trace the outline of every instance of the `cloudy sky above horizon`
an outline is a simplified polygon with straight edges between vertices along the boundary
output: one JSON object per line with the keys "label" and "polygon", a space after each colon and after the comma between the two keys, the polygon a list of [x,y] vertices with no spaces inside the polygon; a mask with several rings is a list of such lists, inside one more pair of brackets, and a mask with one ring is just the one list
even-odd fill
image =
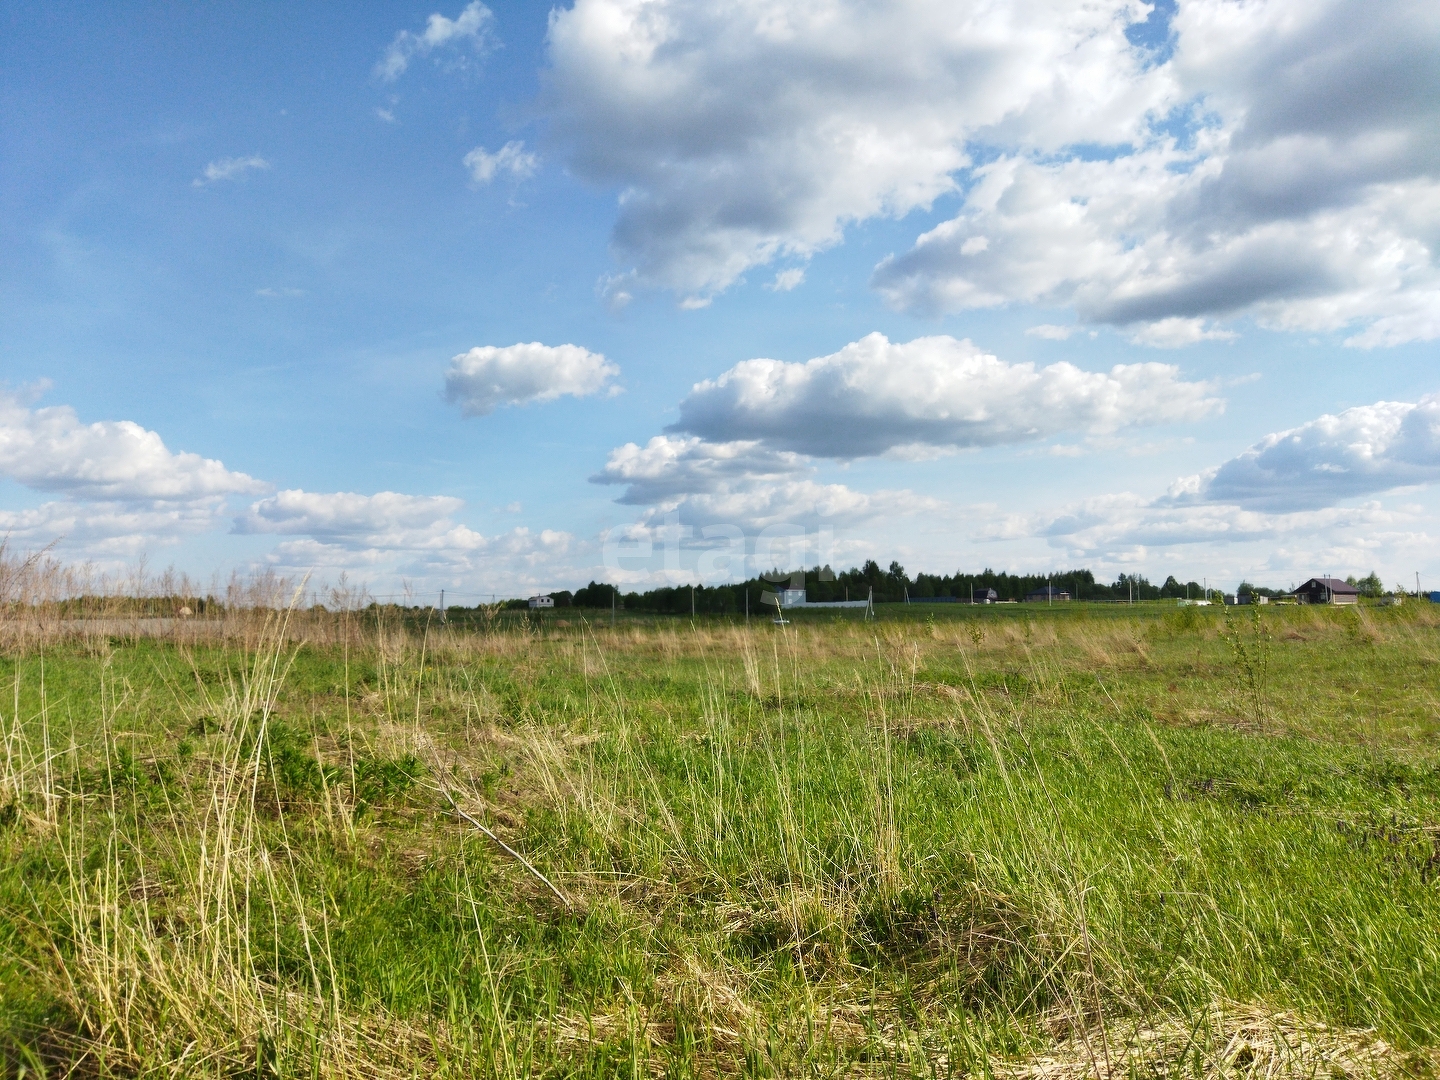
{"label": "cloudy sky above horizon", "polygon": [[107,569],[172,564],[198,577],[257,567],[365,581],[376,594],[445,590],[457,601],[611,579],[633,586],[745,575],[779,563],[900,559],[912,572],[1092,570],[1284,586],[1321,572],[1440,586],[1440,14],[1434,3],[1262,0],[937,2],[577,0],[565,5],[428,3],[380,6],[6,5],[0,22],[0,536]]}

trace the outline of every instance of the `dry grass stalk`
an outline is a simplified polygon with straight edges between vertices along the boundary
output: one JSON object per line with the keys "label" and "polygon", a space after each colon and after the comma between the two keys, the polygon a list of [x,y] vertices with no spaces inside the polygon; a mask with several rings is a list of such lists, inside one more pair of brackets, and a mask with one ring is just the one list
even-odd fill
{"label": "dry grass stalk", "polygon": [[1418,1061],[1395,1050],[1370,1029],[1336,1028],[1283,1011],[1271,1011],[1257,1005],[1219,1004],[1198,1018],[1173,1019],[1146,1026],[1127,1027],[1121,1020],[1071,1030],[1044,1053],[1019,1061],[991,1060],[993,1075],[1011,1080],[1103,1080],[1132,1076],[1185,1077],[1201,1080],[1278,1080],[1282,1078],[1383,1078],[1412,1072]]}

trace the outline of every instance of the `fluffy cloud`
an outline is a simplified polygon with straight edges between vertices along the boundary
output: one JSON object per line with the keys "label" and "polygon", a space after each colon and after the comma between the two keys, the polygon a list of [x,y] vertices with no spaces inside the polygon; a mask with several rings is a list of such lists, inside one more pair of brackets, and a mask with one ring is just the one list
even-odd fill
{"label": "fluffy cloud", "polygon": [[844,460],[873,455],[924,456],[942,450],[1038,440],[1064,431],[1103,436],[1129,426],[1200,419],[1224,406],[1207,383],[1184,383],[1175,367],[1161,364],[1119,365],[1107,373],[1087,373],[1065,362],[1038,369],[1032,364],[1009,365],[968,342],[940,335],[898,344],[875,332],[833,354],[798,364],[762,359],[744,361],[717,378],[698,383],[680,405],[680,420],[665,434],[616,448],[591,482],[626,486],[617,503],[648,508],[641,520],[649,523],[674,513],[688,526],[721,523],[753,528],[783,523],[853,525],[883,517],[935,511],[942,504],[906,491],[859,492],[815,479],[817,457]]}
{"label": "fluffy cloud", "polygon": [[202,187],[218,181],[236,179],[251,171],[270,169],[270,163],[258,154],[244,157],[220,159],[207,164],[199,177],[192,182],[194,187]]}
{"label": "fluffy cloud", "polygon": [[680,406],[680,419],[671,429],[714,441],[761,440],[769,447],[820,457],[845,459],[919,447],[973,447],[1038,440],[1063,432],[1106,434],[1130,426],[1198,420],[1224,407],[1208,384],[1181,381],[1177,367],[1155,363],[1115,366],[1107,373],[1087,372],[1063,362],[1038,369],[1032,364],[1008,364],[967,341],[939,335],[896,344],[875,332],[833,354],[797,364],[764,359],[743,361],[716,379],[697,384]]}
{"label": "fluffy cloud", "polygon": [[31,409],[27,401],[15,393],[0,392],[0,474],[35,490],[97,500],[184,502],[211,499],[237,493],[260,493],[268,486],[242,473],[228,471],[221,462],[191,453],[169,451],[158,434],[129,421],[102,421],[84,425],[68,405]]}
{"label": "fluffy cloud", "polygon": [[[307,572],[312,570],[357,571],[411,579],[460,580],[470,587],[488,585],[499,588],[501,596],[517,587],[522,589],[580,580],[583,573],[566,558],[577,549],[572,534],[548,529],[536,533],[522,526],[490,538],[462,527],[441,542],[417,547],[358,545],[309,537],[282,542],[267,557],[268,564],[286,572]],[[452,593],[452,600],[463,599]]]}
{"label": "fluffy cloud", "polygon": [[804,258],[838,241],[846,224],[877,216],[902,216],[957,188],[956,172],[968,166],[971,140],[1024,137],[1053,149],[1073,142],[1122,143],[1141,137],[1147,112],[1167,99],[1170,78],[1130,45],[1124,31],[1148,10],[1137,0],[1078,5],[1052,0],[1025,0],[1003,5],[916,0],[900,5],[755,1],[718,5],[700,0],[579,0],[551,17],[546,105],[555,136],[567,148],[570,170],[586,180],[623,189],[614,246],[651,283],[702,296],[723,289],[748,268],[785,254]]}
{"label": "fluffy cloud", "polygon": [[1354,328],[1353,345],[1381,345],[1440,336],[1440,276],[1433,256],[1440,233],[1440,14],[1425,0],[1399,0],[1378,10],[1351,0],[1190,0],[1166,29],[1174,48],[1151,50],[1135,32],[1151,6],[1126,0],[1080,5],[1034,0],[1003,4],[915,0],[896,5],[758,0],[718,6],[698,0],[578,0],[552,16],[545,110],[573,174],[621,190],[613,247],[642,281],[703,301],[752,267],[786,256],[803,259],[839,241],[847,224],[929,207],[939,195],[960,194],[960,212],[875,269],[873,284],[897,307],[936,313],[1019,301],[1074,308],[1084,321],[1124,326],[1142,343],[1173,346],[1216,337],[1210,321],[1246,314],[1281,330]]}
{"label": "fluffy cloud", "polygon": [[1235,332],[1207,327],[1204,319],[1171,317],[1136,326],[1127,336],[1132,343],[1160,348],[1176,348],[1204,341],[1231,341],[1239,337]]}
{"label": "fluffy cloud", "polygon": [[842,484],[827,484],[805,478],[774,482],[747,481],[722,486],[717,490],[687,496],[649,509],[641,521],[652,526],[674,512],[679,522],[699,528],[715,524],[736,526],[747,532],[789,525],[812,532],[821,527],[849,528],[889,518],[939,510],[941,502],[904,489],[860,492]]}
{"label": "fluffy cloud", "polygon": [[184,536],[210,532],[223,521],[223,506],[214,500],[185,503],[94,502],[66,499],[48,502],[35,508],[12,511],[0,509],[0,535],[20,548],[38,549],[59,541],[64,552],[106,561],[129,558],[145,553],[154,547],[172,544]]}
{"label": "fluffy cloud", "polygon": [[767,288],[776,292],[789,292],[805,282],[805,269],[798,267],[792,267],[779,272]]}
{"label": "fluffy cloud", "polygon": [[640,521],[651,526],[673,514],[686,525],[732,524],[745,529],[766,528],[777,524],[851,526],[884,516],[933,509],[940,504],[907,491],[857,492],[841,484],[822,484],[813,479],[814,468],[803,454],[768,449],[755,440],[714,443],[697,437],[655,436],[643,447],[631,442],[612,451],[602,472],[591,478],[593,483],[627,485],[617,503],[648,507]]}
{"label": "fluffy cloud", "polygon": [[550,529],[534,533],[523,527],[495,536],[485,536],[452,519],[463,506],[461,499],[441,496],[415,496],[389,492],[366,495],[345,492],[327,493],[287,490],[252,504],[246,513],[234,521],[236,533],[274,533],[299,537],[279,544],[268,556],[269,564],[285,571],[343,570],[423,581],[463,581],[474,588],[477,576],[504,590],[577,579],[581,573],[567,559],[578,549],[571,534]]}
{"label": "fluffy cloud", "polygon": [[977,170],[959,215],[922,235],[909,252],[879,264],[872,283],[897,307],[938,313],[1015,301],[1074,307],[1084,320],[1136,327],[1133,336],[1144,343],[1175,345],[1215,336],[1203,320],[1249,313],[1271,328],[1312,331],[1360,326],[1350,343],[1369,347],[1440,336],[1440,276],[1433,256],[1440,229],[1440,94],[1434,59],[1440,49],[1440,18],[1431,4],[1398,2],[1378,11],[1344,0],[1310,4],[1197,0],[1182,6],[1174,20],[1175,50],[1162,68],[1168,80],[1164,110],[1155,110],[1142,137],[1101,155],[1053,154],[1021,142]]}
{"label": "fluffy cloud", "polygon": [[1371,504],[1355,508],[1329,508],[1281,513],[1273,513],[1222,504],[1180,506],[1127,493],[1093,497],[1068,507],[1058,515],[1040,515],[1015,519],[994,533],[998,536],[1032,535],[1063,542],[1065,546],[1088,552],[1110,554],[1127,547],[1162,547],[1201,543],[1230,543],[1265,540],[1346,528],[1375,526],[1396,521],[1398,516]]}
{"label": "fluffy cloud", "polygon": [[468,153],[462,160],[476,184],[490,183],[499,172],[509,172],[515,179],[523,179],[533,175],[538,165],[538,157],[533,153],[525,151],[523,141],[510,141],[492,155],[482,147],[478,147]]}
{"label": "fluffy cloud", "polygon": [[665,504],[688,494],[714,494],[738,484],[751,485],[793,479],[809,470],[806,461],[797,454],[766,450],[754,441],[713,444],[699,438],[662,435],[653,438],[643,447],[631,442],[612,451],[602,472],[591,478],[594,483],[628,485],[618,502],[629,505]]}
{"label": "fluffy cloud", "polygon": [[[126,421],[82,424],[70,407],[32,408],[30,396],[0,391],[0,475],[36,490],[65,496],[30,509],[0,510],[0,535],[25,548],[39,548],[58,541],[64,554],[115,563],[223,526],[230,496],[264,494],[270,486],[196,454],[171,452],[156,433]],[[382,492],[370,495],[343,492],[317,493],[292,488],[255,500],[231,525],[235,534],[272,534],[286,537],[266,559],[270,566],[286,570],[354,570],[391,580],[475,582],[477,576],[502,591],[582,580],[585,571],[573,562],[588,550],[565,531],[516,529],[488,537],[455,520],[464,503],[459,498]]]}
{"label": "fluffy cloud", "polygon": [[1414,513],[1404,509],[1387,509],[1374,501],[1350,507],[1336,505],[1346,500],[1440,481],[1440,395],[1430,395],[1416,403],[1382,402],[1320,417],[1295,428],[1268,435],[1242,453],[1220,465],[1176,482],[1167,495],[1153,499],[1127,492],[1088,498],[1057,512],[1009,515],[992,521],[980,530],[981,539],[1041,538],[1078,556],[1120,561],[1146,549],[1198,544],[1295,543],[1313,545],[1319,537],[1329,543],[1350,532],[1362,548],[1380,534],[1403,538]]}
{"label": "fluffy cloud", "polygon": [[459,405],[466,416],[484,416],[501,405],[551,401],[563,395],[581,397],[599,392],[620,370],[602,355],[572,344],[549,346],[534,342],[506,347],[477,347],[454,357],[446,377],[445,397],[448,402]]}
{"label": "fluffy cloud", "polygon": [[[880,263],[871,281],[894,307],[935,313],[1018,302],[1074,307],[1083,320],[1133,327],[1132,338],[1147,344],[1175,345],[1230,335],[1206,327],[1206,320],[1248,313],[1276,330],[1331,330],[1357,323],[1367,326],[1354,343],[1378,345],[1440,334],[1440,280],[1425,236],[1440,231],[1440,185],[1425,178],[1367,188],[1341,206],[1321,205],[1308,212],[1270,218],[1215,209],[1207,189],[1224,176],[1225,154],[1182,153],[1172,143],[1112,161],[1049,162],[1009,156],[982,167],[961,214],[922,235],[909,253]],[[988,241],[983,249],[964,250],[979,236]]]}
{"label": "fluffy cloud", "polygon": [[1067,340],[1081,328],[1073,325],[1040,324],[1029,328],[1025,332],[1027,336],[1034,336],[1049,340],[1062,341]]}
{"label": "fluffy cloud", "polygon": [[437,48],[467,42],[479,53],[488,46],[493,13],[482,2],[474,0],[453,20],[437,13],[429,15],[424,31],[417,34],[407,30],[399,32],[375,68],[375,75],[387,82],[393,82],[404,73],[412,59],[427,55]]}
{"label": "fluffy cloud", "polygon": [[1238,575],[1265,570],[1303,577],[1325,570],[1349,567],[1359,572],[1392,562],[1400,551],[1420,556],[1434,547],[1417,528],[1417,507],[1386,508],[1373,502],[1355,506],[1275,513],[1225,504],[1177,505],[1127,492],[1087,498],[1056,512],[993,516],[974,533],[975,541],[1003,542],[1008,550],[1028,540],[1040,542],[1067,561],[1165,574],[1167,564],[1178,574],[1198,577],[1197,560],[1218,572],[1225,566]]}
{"label": "fluffy cloud", "polygon": [[1177,482],[1170,495],[1172,503],[1221,503],[1274,512],[1291,512],[1330,506],[1343,500],[1440,480],[1440,395],[1428,395],[1417,403],[1385,402],[1348,409],[1336,416],[1326,415],[1292,429],[1268,435],[1240,455],[1204,473]]}
{"label": "fluffy cloud", "polygon": [[439,526],[448,526],[448,519],[464,505],[459,498],[439,496],[413,496],[384,491],[370,496],[351,493],[315,493],[291,488],[250,505],[248,513],[236,520],[235,532],[244,533],[288,533],[375,543],[386,537],[412,537],[429,535]]}
{"label": "fluffy cloud", "polygon": [[0,511],[0,534],[23,546],[40,547],[59,541],[66,554],[109,561],[138,555],[155,546],[173,544],[181,537],[209,531],[221,524],[229,495],[264,493],[268,486],[242,473],[229,471],[218,461],[168,450],[158,434],[129,421],[80,422],[69,406],[31,408],[33,395],[0,390],[0,475],[34,490],[64,496],[30,509]]}

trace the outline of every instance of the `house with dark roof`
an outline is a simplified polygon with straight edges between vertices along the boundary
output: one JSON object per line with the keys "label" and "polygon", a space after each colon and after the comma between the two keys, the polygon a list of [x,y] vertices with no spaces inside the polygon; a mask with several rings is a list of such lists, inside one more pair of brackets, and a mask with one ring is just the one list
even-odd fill
{"label": "house with dark roof", "polygon": [[992,604],[997,602],[999,598],[997,590],[993,588],[981,587],[972,590],[971,602],[978,604]]}
{"label": "house with dark roof", "polygon": [[1053,585],[1047,585],[1026,594],[1025,598],[1026,602],[1047,602],[1068,601],[1072,598],[1069,592]]}
{"label": "house with dark roof", "polygon": [[1354,604],[1358,602],[1359,594],[1356,588],[1342,580],[1333,578],[1312,578],[1297,588],[1293,594],[1301,604]]}

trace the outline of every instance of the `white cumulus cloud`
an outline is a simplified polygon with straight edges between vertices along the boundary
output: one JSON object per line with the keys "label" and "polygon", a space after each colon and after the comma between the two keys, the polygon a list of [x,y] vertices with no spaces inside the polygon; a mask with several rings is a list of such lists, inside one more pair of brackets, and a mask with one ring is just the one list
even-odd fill
{"label": "white cumulus cloud", "polygon": [[377,537],[426,535],[438,526],[448,524],[448,519],[464,505],[461,499],[442,496],[414,496],[388,492],[366,495],[345,492],[319,493],[290,488],[253,503],[245,515],[236,519],[236,531],[242,533],[284,533],[375,541]]}
{"label": "white cumulus cloud", "polygon": [[805,269],[798,267],[792,267],[779,272],[768,287],[771,291],[780,292],[786,292],[791,291],[803,283],[805,279]]}
{"label": "white cumulus cloud", "polygon": [[227,470],[220,461],[166,448],[160,435],[128,420],[82,423],[70,406],[56,406],[32,409],[26,399],[12,392],[0,392],[0,474],[35,490],[97,500],[185,502],[266,490],[268,486],[244,474]]}
{"label": "white cumulus cloud", "polygon": [[1203,502],[1232,504],[1265,511],[1288,512],[1326,507],[1346,499],[1380,493],[1399,487],[1432,483],[1440,479],[1440,395],[1429,395],[1416,402],[1380,402],[1321,417],[1291,429],[1270,434],[1239,455],[1203,473],[1176,482],[1169,496],[1176,505]]}
{"label": "white cumulus cloud", "polygon": [[272,533],[295,537],[281,542],[265,559],[270,566],[287,571],[350,571],[387,580],[460,584],[472,590],[485,585],[502,592],[578,580],[583,571],[573,565],[573,556],[585,554],[570,533],[546,529],[534,532],[522,526],[490,537],[454,520],[464,504],[459,498],[382,492],[370,495],[347,492],[320,493],[294,489],[257,501],[233,525],[236,533]]}
{"label": "white cumulus cloud", "polygon": [[674,512],[681,523],[697,528],[713,525],[734,525],[747,532],[790,524],[812,532],[819,527],[852,528],[886,518],[931,512],[940,507],[940,501],[905,490],[857,491],[845,485],[804,478],[779,482],[752,482],[727,485],[717,490],[692,495],[648,510],[641,520],[651,527],[663,521],[666,514]]}
{"label": "white cumulus cloud", "polygon": [[223,522],[223,505],[215,500],[146,503],[63,499],[44,503],[40,507],[18,510],[0,510],[0,534],[17,547],[35,550],[57,542],[62,553],[108,562],[131,558],[177,542],[183,537],[210,532]]}
{"label": "white cumulus cloud", "polygon": [[1132,343],[1159,348],[1176,348],[1204,341],[1233,341],[1238,335],[1232,331],[1207,327],[1205,319],[1170,317],[1153,322],[1138,324],[1127,336]]}
{"label": "white cumulus cloud", "polygon": [[1071,552],[1075,558],[1122,563],[1148,550],[1176,548],[1191,545],[1277,544],[1287,540],[1304,542],[1357,530],[1363,533],[1402,525],[1412,517],[1401,511],[1385,510],[1375,504],[1279,512],[1222,504],[1177,505],[1127,492],[1084,499],[1061,510],[1009,516],[980,530],[981,539],[1014,541],[1034,537]]}
{"label": "white cumulus cloud", "polygon": [[615,448],[593,483],[625,486],[617,503],[647,508],[640,520],[649,526],[670,513],[687,525],[730,524],[749,529],[781,523],[847,525],[941,509],[943,503],[902,490],[863,492],[817,479],[817,458],[844,461],[867,456],[930,457],[952,449],[1034,441],[1067,432],[1101,437],[1131,426],[1203,419],[1224,406],[1209,383],[1183,381],[1174,366],[1155,363],[1116,366],[1106,373],[1086,372],[1065,362],[1038,369],[1034,364],[1008,364],[968,342],[940,335],[898,344],[875,332],[831,355],[796,364],[766,359],[746,360],[715,378],[696,384],[679,406],[680,418],[665,434]]}
{"label": "white cumulus cloud", "polygon": [[808,463],[801,455],[767,450],[755,441],[709,442],[693,436],[658,435],[643,446],[630,442],[611,451],[603,471],[591,479],[595,483],[628,485],[618,502],[631,505],[663,504],[689,494],[712,494],[740,485],[752,487],[759,483],[791,480],[809,471]]}
{"label": "white cumulus cloud", "polygon": [[1195,0],[1180,6],[1172,25],[1175,52],[1161,65],[1166,91],[1138,138],[1100,153],[1053,152],[1020,139],[974,173],[959,214],[922,235],[910,251],[879,264],[871,281],[895,307],[937,313],[1016,302],[1073,307],[1085,321],[1130,326],[1133,341],[1171,346],[1218,337],[1204,320],[1249,315],[1269,328],[1312,331],[1359,327],[1348,343],[1367,347],[1440,336],[1440,271],[1433,256],[1440,231],[1440,17],[1432,4],[1399,2],[1375,10],[1349,0],[1300,4],[1290,0]]}
{"label": "white cumulus cloud", "polygon": [[1153,363],[1114,366],[1109,372],[1087,372],[1063,361],[1041,368],[1029,363],[1009,364],[966,341],[938,335],[898,344],[875,332],[833,354],[796,364],[766,359],[745,360],[717,378],[698,383],[680,405],[680,420],[671,428],[717,442],[760,440],[770,447],[820,457],[847,459],[923,447],[958,448],[1035,441],[1064,432],[1104,434],[1132,426],[1200,420],[1224,407],[1208,383],[1183,381],[1176,366]]}
{"label": "white cumulus cloud", "polygon": [[503,347],[487,346],[474,348],[453,358],[445,379],[445,400],[460,406],[466,416],[484,416],[501,405],[551,401],[563,395],[582,397],[600,392],[620,370],[602,355],[573,344],[553,346],[532,342]]}
{"label": "white cumulus cloud", "polygon": [[1029,328],[1025,332],[1027,336],[1034,336],[1049,340],[1065,341],[1081,328],[1077,326],[1068,325],[1040,324]]}
{"label": "white cumulus cloud", "polygon": [[21,393],[0,389],[0,475],[33,490],[61,496],[34,508],[0,511],[0,534],[24,546],[39,547],[58,542],[64,554],[109,562],[177,542],[181,537],[210,531],[222,523],[229,495],[263,493],[269,486],[249,476],[226,469],[220,461],[167,448],[159,434],[129,421],[81,422],[70,406],[31,407],[43,384]]}
{"label": "white cumulus cloud", "polygon": [[509,172],[515,179],[523,179],[533,175],[538,166],[538,157],[534,153],[525,151],[523,141],[510,141],[492,155],[482,147],[477,147],[464,156],[463,163],[477,184],[490,183],[499,172]]}
{"label": "white cumulus cloud", "polygon": [[478,0],[473,0],[454,20],[435,12],[429,16],[424,30],[417,34],[407,30],[400,31],[375,67],[376,76],[387,82],[393,82],[405,72],[412,59],[424,56],[441,47],[466,42],[477,52],[482,52],[488,47],[493,14],[489,8]]}
{"label": "white cumulus cloud", "polygon": [[241,157],[220,159],[207,164],[199,177],[193,181],[193,186],[202,187],[218,181],[238,179],[248,172],[269,169],[270,163],[258,154]]}
{"label": "white cumulus cloud", "polygon": [[[1084,322],[1124,326],[1137,341],[1171,347],[1229,332],[1212,322],[1246,316],[1282,331],[1350,330],[1349,343],[1367,347],[1440,337],[1440,63],[1440,13],[1426,0],[1397,0],[1377,8],[1354,0],[1187,0],[1171,15],[1134,0],[1075,5],[1055,0],[916,0],[884,6],[853,0],[743,0],[722,6],[698,0],[580,0],[552,15],[544,112],[572,174],[620,193],[612,247],[643,282],[700,302],[727,288],[749,268],[782,258],[805,259],[841,241],[849,224],[931,207],[939,196],[959,196],[959,212],[877,267],[871,283],[897,308],[935,313],[1018,302],[1072,308]],[[1148,17],[1161,20],[1165,49],[1132,42],[1127,33]]]}
{"label": "white cumulus cloud", "polygon": [[1413,547],[1415,508],[1387,508],[1374,500],[1343,507],[1345,501],[1440,481],[1440,395],[1430,395],[1415,403],[1384,402],[1353,408],[1269,435],[1222,464],[1176,481],[1165,496],[1147,497],[1128,492],[1093,496],[1059,510],[998,516],[980,529],[979,538],[995,540],[1043,539],[1080,557],[1123,561],[1147,550],[1192,545],[1293,543],[1315,552],[1340,542],[1357,551],[1381,542]]}
{"label": "white cumulus cloud", "polygon": [[814,468],[805,456],[791,452],[770,450],[754,440],[714,443],[692,436],[659,435],[643,446],[631,442],[612,450],[603,471],[590,479],[595,483],[626,486],[617,503],[646,507],[640,523],[653,528],[672,514],[688,527],[727,524],[749,530],[778,524],[854,526],[883,516],[934,509],[939,503],[907,491],[858,492],[842,484],[822,483],[813,478]]}
{"label": "white cumulus cloud", "polygon": [[1125,38],[1126,25],[1144,18],[1146,6],[1134,0],[1078,5],[1052,0],[1021,0],[1007,4],[914,0],[902,4],[753,0],[721,5],[695,0],[581,0],[551,16],[545,109],[574,174],[622,190],[613,243],[649,283],[700,296],[723,290],[748,268],[782,255],[804,258],[838,242],[847,224],[879,216],[900,217],[957,188],[956,173],[969,165],[971,140],[1014,137],[1012,131],[1051,148],[1074,142],[1119,143],[1139,137],[1147,110],[1165,100],[1169,76],[1153,70]]}

